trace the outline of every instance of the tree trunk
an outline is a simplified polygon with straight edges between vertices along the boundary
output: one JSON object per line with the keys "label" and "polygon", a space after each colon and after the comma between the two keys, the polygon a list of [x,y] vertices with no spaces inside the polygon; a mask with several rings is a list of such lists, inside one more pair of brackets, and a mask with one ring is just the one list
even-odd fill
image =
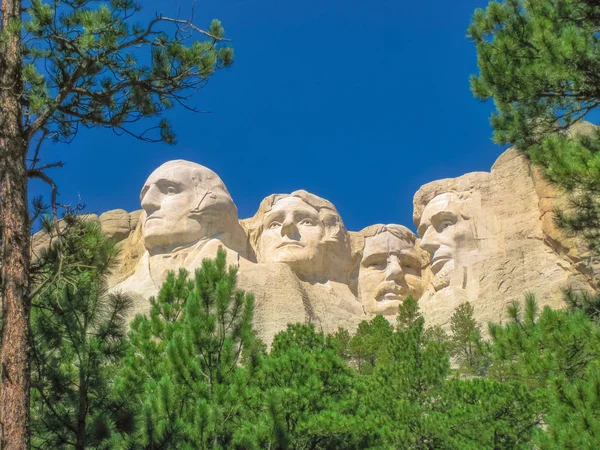
{"label": "tree trunk", "polygon": [[86,446],[86,422],[88,407],[88,396],[87,373],[88,368],[84,369],[80,364],[79,371],[79,391],[78,393],[79,397],[78,414],[76,438],[75,450],[85,450]]}
{"label": "tree trunk", "polygon": [[[30,230],[28,213],[26,160],[27,144],[24,135],[22,119],[21,98],[23,92],[21,42],[20,30],[10,34],[5,32],[5,40],[0,46],[0,185],[1,269],[0,273],[2,302],[2,340],[0,352],[0,374],[1,378],[0,403],[1,449],[20,450],[29,449],[29,388],[30,384],[29,361],[29,321],[30,303],[29,294]],[[2,0],[2,28],[6,29],[9,24],[20,23],[21,0]]]}

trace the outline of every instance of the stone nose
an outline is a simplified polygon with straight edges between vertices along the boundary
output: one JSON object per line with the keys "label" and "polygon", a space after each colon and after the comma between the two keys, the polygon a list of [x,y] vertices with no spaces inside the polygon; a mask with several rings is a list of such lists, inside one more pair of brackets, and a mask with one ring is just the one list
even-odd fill
{"label": "stone nose", "polygon": [[420,243],[420,247],[426,251],[432,256],[435,252],[440,246],[439,235],[433,226],[429,226],[423,236]]}
{"label": "stone nose", "polygon": [[149,215],[156,211],[160,209],[160,196],[161,194],[159,189],[153,184],[146,192],[141,200],[141,205],[147,215]]}
{"label": "stone nose", "polygon": [[299,232],[298,228],[295,223],[292,219],[285,219],[282,224],[281,231],[281,235],[295,240],[299,240],[300,238]]}
{"label": "stone nose", "polygon": [[385,272],[385,276],[387,281],[400,281],[404,279],[404,273],[398,257],[394,255],[391,255],[388,260],[387,266]]}

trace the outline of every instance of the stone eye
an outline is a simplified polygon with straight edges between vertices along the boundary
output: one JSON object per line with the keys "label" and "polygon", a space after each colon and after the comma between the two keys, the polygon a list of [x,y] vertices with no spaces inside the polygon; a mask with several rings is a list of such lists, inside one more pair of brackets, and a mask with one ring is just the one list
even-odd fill
{"label": "stone eye", "polygon": [[312,226],[314,225],[314,221],[312,219],[306,218],[299,222],[300,225],[305,225]]}
{"label": "stone eye", "polygon": [[371,269],[381,270],[385,269],[386,265],[387,265],[387,261],[374,261],[370,263],[369,263],[367,267]]}
{"label": "stone eye", "polygon": [[421,269],[420,265],[416,264],[411,264],[407,266],[403,269],[405,270],[409,273],[420,274]]}
{"label": "stone eye", "polygon": [[176,188],[173,186],[168,186],[167,189],[167,194],[172,195],[172,194],[176,194],[177,192]]}
{"label": "stone eye", "polygon": [[441,227],[442,230],[447,228],[448,227],[454,225],[454,223],[453,222],[449,220],[446,220],[442,222]]}
{"label": "stone eye", "polygon": [[273,229],[278,227],[279,225],[280,227],[280,223],[276,221],[271,222],[268,226],[268,229]]}

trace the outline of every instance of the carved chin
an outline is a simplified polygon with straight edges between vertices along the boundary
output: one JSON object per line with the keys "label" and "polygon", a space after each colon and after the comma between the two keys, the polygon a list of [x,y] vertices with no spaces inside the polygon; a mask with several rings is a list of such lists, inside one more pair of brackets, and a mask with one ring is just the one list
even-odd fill
{"label": "carved chin", "polygon": [[160,233],[155,230],[152,232],[146,232],[144,235],[144,244],[147,249],[151,249],[157,247],[164,246],[168,245],[169,240],[169,236],[165,233]]}
{"label": "carved chin", "polygon": [[399,307],[402,301],[399,297],[398,299],[384,299],[377,301],[374,307],[375,311],[371,311],[377,314],[388,315],[394,315],[398,313]]}
{"label": "carved chin", "polygon": [[198,242],[203,236],[193,233],[177,233],[172,230],[166,230],[155,228],[156,229],[147,230],[144,234],[144,244],[146,249],[150,250],[154,248],[169,247],[175,247],[189,245]]}
{"label": "carved chin", "polygon": [[273,250],[261,257],[262,262],[271,262],[284,263],[293,266],[297,264],[301,265],[306,264],[311,264],[319,260],[319,253],[313,249],[298,245],[286,245],[284,246]]}
{"label": "carved chin", "polygon": [[275,262],[288,263],[292,263],[305,260],[308,260],[314,257],[311,253],[306,251],[303,247],[293,245],[289,245],[282,248],[278,249],[273,253],[272,257],[266,259],[271,259]]}
{"label": "carved chin", "polygon": [[432,281],[432,285],[435,291],[438,291],[444,288],[449,286],[450,282],[451,276],[454,270],[454,261],[450,260],[445,264],[435,276]]}

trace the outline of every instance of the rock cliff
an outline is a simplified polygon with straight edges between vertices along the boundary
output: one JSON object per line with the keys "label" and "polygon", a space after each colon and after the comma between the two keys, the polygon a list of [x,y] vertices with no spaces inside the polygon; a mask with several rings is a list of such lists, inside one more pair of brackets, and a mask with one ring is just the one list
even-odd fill
{"label": "rock cliff", "polygon": [[[156,294],[168,271],[184,267],[191,272],[200,266],[203,258],[214,257],[219,246],[227,249],[229,264],[239,267],[239,287],[253,292],[256,298],[255,327],[267,343],[290,322],[311,322],[327,333],[342,327],[354,331],[361,321],[380,313],[393,322],[401,300],[410,294],[419,299],[421,310],[429,324],[447,326],[454,308],[466,300],[474,305],[476,319],[482,322],[504,320],[506,307],[514,300],[522,300],[526,291],[535,293],[541,306],[563,307],[562,290],[568,287],[589,291],[595,285],[592,278],[597,263],[577,240],[565,236],[553,224],[552,209],[564,206],[564,195],[548,184],[523,156],[511,149],[501,155],[489,172],[470,173],[457,178],[433,181],[421,187],[414,197],[413,216],[417,234],[399,224],[373,225],[356,232],[348,231],[335,206],[327,200],[305,191],[271,195],[262,201],[253,217],[239,221],[235,203],[218,175],[206,167],[187,161],[171,161],[156,169],[144,183],[140,199],[142,210],[129,213],[117,210],[86,217],[100,223],[103,230],[122,247],[120,266],[111,279],[112,289],[127,292],[135,298],[135,313],[146,313],[149,307],[148,297]],[[47,237],[38,232],[33,241],[34,253],[48,243]]]}

